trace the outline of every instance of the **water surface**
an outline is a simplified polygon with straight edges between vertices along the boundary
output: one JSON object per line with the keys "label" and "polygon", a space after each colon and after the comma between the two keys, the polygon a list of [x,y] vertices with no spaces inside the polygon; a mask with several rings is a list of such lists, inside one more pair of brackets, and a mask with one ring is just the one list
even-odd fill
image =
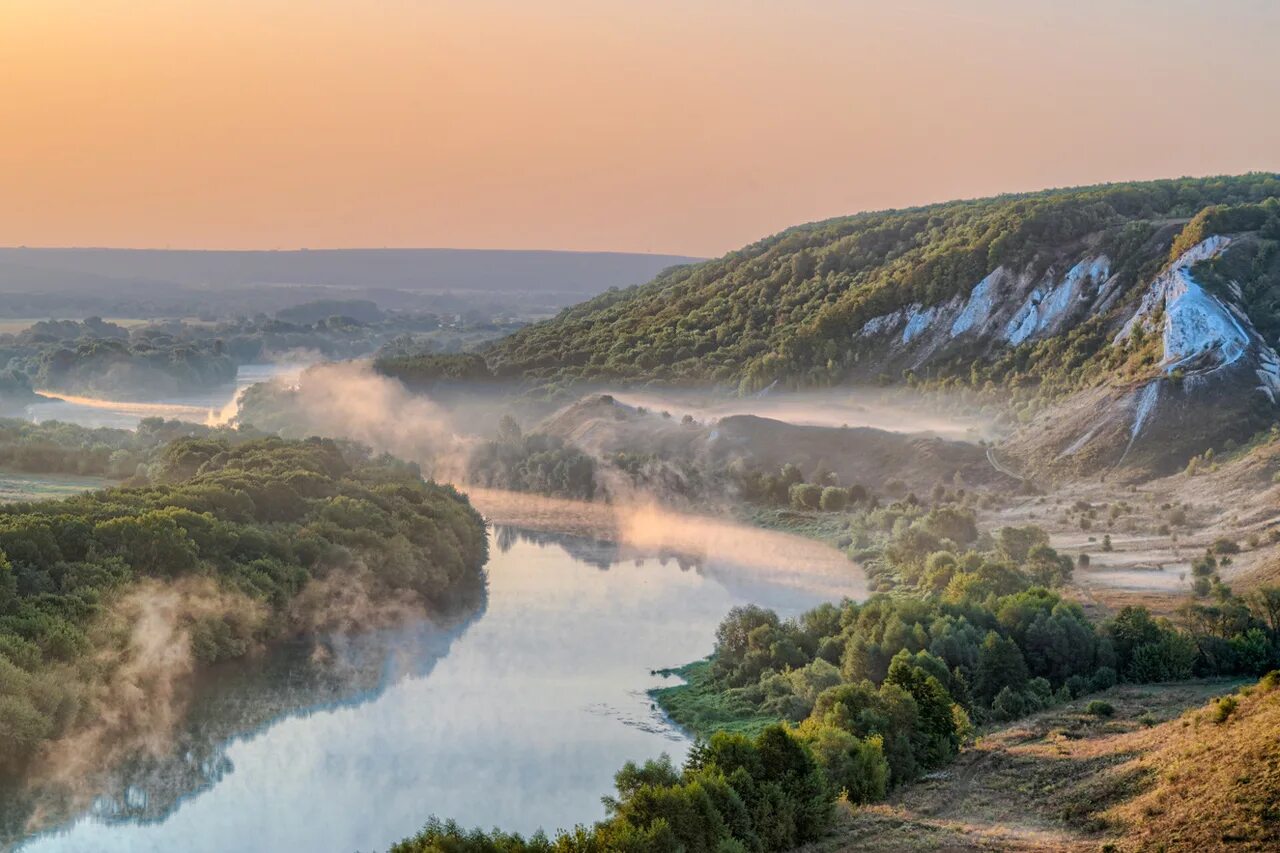
{"label": "water surface", "polygon": [[[690,559],[661,558],[595,540],[502,528],[493,533],[487,603],[481,610],[448,624],[421,623],[328,645],[331,663],[318,664],[306,650],[282,649],[264,664],[219,671],[201,685],[197,713],[170,753],[115,769],[89,812],[21,847],[30,851],[126,851],[379,850],[419,829],[430,814],[457,818],[461,823],[529,832],[595,821],[605,815],[600,800],[621,763],[667,754],[680,761],[691,741],[662,717],[645,692],[666,682],[651,671],[702,657],[712,650],[715,627],[731,607],[752,601],[791,615],[834,596],[830,571],[814,575],[781,562],[771,572],[754,565],[748,571],[712,552]],[[860,595],[863,578],[849,563],[847,594]]]}
{"label": "water surface", "polygon": [[128,401],[62,394],[55,391],[41,391],[44,395],[55,399],[31,403],[25,409],[25,417],[37,423],[52,420],[73,423],[92,428],[108,427],[135,430],[142,419],[150,417],[187,420],[199,423],[222,422],[232,413],[240,393],[250,385],[278,378],[285,379],[296,378],[303,368],[298,364],[273,363],[243,365],[239,366],[235,383],[186,395],[166,397],[162,402]]}

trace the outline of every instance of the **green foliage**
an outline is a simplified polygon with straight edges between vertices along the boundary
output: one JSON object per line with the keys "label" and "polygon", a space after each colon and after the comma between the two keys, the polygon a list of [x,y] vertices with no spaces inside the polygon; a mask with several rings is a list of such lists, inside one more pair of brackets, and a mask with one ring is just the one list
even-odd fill
{"label": "green foliage", "polygon": [[[487,542],[481,518],[455,489],[423,481],[415,466],[322,439],[293,442],[272,438],[231,442],[225,439],[181,438],[164,449],[156,466],[158,483],[110,489],[63,500],[0,506],[0,716],[0,756],[19,761],[39,739],[59,734],[72,719],[78,690],[51,682],[54,665],[106,650],[90,648],[88,629],[109,599],[140,578],[166,579],[200,573],[281,611],[313,576],[360,565],[368,569],[372,595],[408,590],[434,605],[476,601],[482,591]],[[256,637],[247,618],[234,613],[224,618],[202,618],[189,625],[195,657],[208,663],[245,654]]]}
{"label": "green foliage", "polygon": [[94,317],[80,323],[73,321],[42,321],[16,336],[9,336],[0,346],[10,372],[3,380],[10,394],[26,385],[27,393],[31,387],[81,394],[119,394],[129,396],[148,396],[167,391],[176,392],[227,385],[235,381],[238,366],[219,339],[194,340],[183,339],[164,334],[131,334],[121,326]]}
{"label": "green foliage", "polygon": [[1237,709],[1239,706],[1239,700],[1234,696],[1228,695],[1220,698],[1213,704],[1212,721],[1220,725],[1226,722]]}
{"label": "green foliage", "polygon": [[849,493],[847,489],[836,486],[828,486],[822,489],[818,508],[825,512],[839,512],[845,509],[849,501]]}
{"label": "green foliage", "polygon": [[816,484],[804,483],[798,483],[790,486],[788,492],[790,503],[793,508],[801,510],[814,510],[819,509],[824,488]]}
{"label": "green foliage", "polygon": [[596,494],[596,464],[592,458],[557,437],[538,433],[522,435],[517,425],[513,422],[500,424],[498,440],[481,443],[472,451],[467,464],[467,480],[476,485],[585,500],[591,500]]}
{"label": "green foliage", "polygon": [[1091,715],[1101,717],[1109,717],[1114,715],[1115,710],[1111,703],[1104,700],[1096,699],[1091,701],[1086,705],[1085,712]]}
{"label": "green foliage", "polygon": [[483,356],[473,353],[435,354],[424,353],[420,354],[389,354],[381,356],[374,361],[374,369],[379,373],[399,380],[411,388],[429,388],[440,382],[470,382],[488,380],[491,376]]}
{"label": "green foliage", "polygon": [[783,851],[820,838],[830,826],[834,813],[832,792],[827,776],[804,741],[789,730],[775,724],[753,737],[721,732],[694,749],[684,767],[678,772],[666,758],[640,766],[628,764],[615,776],[616,797],[605,798],[609,817],[592,827],[580,827],[550,840],[540,834],[528,840],[501,832],[463,831],[455,824],[432,819],[419,835],[391,847],[393,853],[518,853],[552,851],[559,853],[649,853],[729,853],[733,851]]}
{"label": "green foliage", "polygon": [[[793,385],[830,384],[858,369],[866,346],[856,335],[867,321],[913,304],[936,305],[966,292],[997,266],[1041,274],[1067,245],[1096,234],[1125,287],[1159,270],[1169,242],[1154,239],[1153,221],[1193,217],[1208,206],[1229,205],[1231,210],[1205,214],[1196,233],[1255,227],[1260,202],[1280,195],[1280,182],[1270,173],[1231,178],[1186,179],[1059,190],[856,215],[795,227],[710,262],[668,271],[647,285],[607,293],[495,343],[484,354],[496,375],[544,378],[639,378],[667,382],[736,382],[742,390],[760,389],[777,380]],[[1112,348],[1103,317],[1058,336],[1012,348],[989,366],[977,363],[971,353],[959,352],[935,371],[978,388],[986,382],[1043,385],[1049,390],[1097,381],[1097,367],[1136,369],[1149,363],[1148,347]]]}

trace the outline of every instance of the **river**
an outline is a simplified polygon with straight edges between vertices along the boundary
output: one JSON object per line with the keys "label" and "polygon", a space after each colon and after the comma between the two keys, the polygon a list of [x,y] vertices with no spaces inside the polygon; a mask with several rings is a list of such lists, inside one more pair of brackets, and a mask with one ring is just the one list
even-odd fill
{"label": "river", "polygon": [[[478,611],[432,622],[424,618],[396,629],[275,649],[263,659],[220,667],[198,679],[188,721],[164,748],[105,768],[77,804],[10,809],[5,835],[23,851],[127,851],[380,850],[413,833],[433,814],[469,825],[547,832],[601,819],[614,772],[625,762],[667,754],[679,762],[692,742],[657,709],[646,691],[672,682],[652,672],[709,655],[717,625],[732,607],[753,602],[792,616],[823,601],[866,596],[863,575],[844,555],[809,540],[653,507],[608,507],[481,490],[472,499],[491,522],[487,601]],[[67,420],[137,417],[101,402],[62,412]],[[35,814],[41,833],[21,828]]]}
{"label": "river", "polygon": [[64,394],[54,391],[41,391],[48,399],[26,405],[24,414],[27,419],[37,422],[56,420],[93,428],[104,427],[135,429],[143,418],[156,417],[193,421],[199,423],[221,423],[233,414],[239,394],[250,385],[275,379],[296,379],[306,365],[289,363],[240,365],[234,384],[158,401],[125,401]]}

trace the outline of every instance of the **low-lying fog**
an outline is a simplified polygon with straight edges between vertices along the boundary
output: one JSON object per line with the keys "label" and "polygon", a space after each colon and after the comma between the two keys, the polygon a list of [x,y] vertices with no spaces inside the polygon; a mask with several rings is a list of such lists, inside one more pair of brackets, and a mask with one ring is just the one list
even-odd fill
{"label": "low-lying fog", "polygon": [[944,438],[969,441],[993,437],[991,420],[976,414],[939,412],[939,397],[927,398],[901,391],[833,389],[825,392],[773,392],[751,397],[715,396],[697,392],[609,391],[619,402],[656,411],[668,411],[677,418],[688,414],[701,421],[709,421],[733,415],[755,415],[797,424],[831,427],[869,427],[895,432],[928,432]]}

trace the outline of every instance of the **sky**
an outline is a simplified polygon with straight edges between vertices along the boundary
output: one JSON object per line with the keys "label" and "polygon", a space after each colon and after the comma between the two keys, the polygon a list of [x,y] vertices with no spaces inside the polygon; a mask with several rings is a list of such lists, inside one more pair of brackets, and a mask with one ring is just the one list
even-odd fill
{"label": "sky", "polygon": [[839,0],[90,0],[0,0],[0,245],[208,248],[442,247],[607,250],[718,255],[794,224],[853,212],[1006,192],[1132,179],[1280,170],[1280,4],[1269,0]]}

